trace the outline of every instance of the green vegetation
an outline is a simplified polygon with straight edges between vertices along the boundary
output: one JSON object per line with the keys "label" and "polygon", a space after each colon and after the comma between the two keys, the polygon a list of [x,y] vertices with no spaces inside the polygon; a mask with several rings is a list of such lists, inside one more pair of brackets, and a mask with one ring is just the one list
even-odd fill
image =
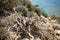
{"label": "green vegetation", "polygon": [[4,9],[8,10],[12,10],[12,7],[17,5],[18,4],[23,5],[28,8],[29,12],[30,11],[36,12],[40,17],[41,14],[45,16],[45,17],[49,16],[43,11],[41,11],[38,7],[37,9],[38,5],[34,6],[28,1],[30,0],[0,0],[0,7],[1,5],[0,9],[2,7]]}
{"label": "green vegetation", "polygon": [[52,17],[51,15],[51,18],[59,21],[60,23],[60,17],[56,17],[54,14]]}
{"label": "green vegetation", "polygon": [[20,3],[20,0],[0,0],[0,7],[1,5],[0,9],[1,8],[9,10],[12,10],[12,7],[15,6],[19,3]]}

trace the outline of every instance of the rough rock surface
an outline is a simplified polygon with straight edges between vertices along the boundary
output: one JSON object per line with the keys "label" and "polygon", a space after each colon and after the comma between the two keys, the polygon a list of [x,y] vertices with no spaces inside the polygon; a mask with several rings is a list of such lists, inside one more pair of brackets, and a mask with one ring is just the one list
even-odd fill
{"label": "rough rock surface", "polygon": [[[56,21],[54,20],[52,21],[52,19],[45,18],[42,14],[41,16],[38,16],[37,13],[33,12],[29,12],[27,8],[23,6],[18,9],[16,8],[16,10],[17,12],[16,13],[12,13],[11,15],[9,15],[0,19],[0,40],[60,40],[60,24],[58,24],[58,21]],[[23,12],[23,11],[25,11]],[[30,15],[28,16],[28,15]],[[25,9],[24,8],[25,8]],[[20,10],[19,9],[20,9]],[[19,10],[19,11],[18,11]],[[57,25],[56,25],[57,24]]]}

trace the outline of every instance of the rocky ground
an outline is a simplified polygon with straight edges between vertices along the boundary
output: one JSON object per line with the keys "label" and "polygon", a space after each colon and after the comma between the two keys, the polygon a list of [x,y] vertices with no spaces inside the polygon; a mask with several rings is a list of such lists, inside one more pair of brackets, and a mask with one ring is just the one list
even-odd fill
{"label": "rocky ground", "polygon": [[38,14],[37,13],[28,11],[28,9],[24,6],[20,6],[15,9],[15,13],[9,13],[11,14],[4,17],[0,18],[0,40],[60,40],[60,25],[58,21],[57,20],[53,20],[49,17],[47,17],[47,18],[42,15],[38,16]]}

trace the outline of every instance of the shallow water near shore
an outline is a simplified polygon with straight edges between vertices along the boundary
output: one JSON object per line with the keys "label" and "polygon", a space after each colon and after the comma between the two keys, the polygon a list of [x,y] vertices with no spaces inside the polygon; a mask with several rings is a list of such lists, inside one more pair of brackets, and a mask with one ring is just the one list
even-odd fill
{"label": "shallow water near shore", "polygon": [[49,16],[56,15],[54,16],[60,17],[60,0],[30,0],[30,2],[34,5],[40,5],[38,7],[42,10],[46,12]]}

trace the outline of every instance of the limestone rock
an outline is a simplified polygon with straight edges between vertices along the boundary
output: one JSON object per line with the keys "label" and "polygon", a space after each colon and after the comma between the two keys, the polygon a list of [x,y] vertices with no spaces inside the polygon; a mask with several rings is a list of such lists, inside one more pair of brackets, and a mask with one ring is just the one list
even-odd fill
{"label": "limestone rock", "polygon": [[55,30],[55,33],[60,35],[60,30]]}
{"label": "limestone rock", "polygon": [[55,30],[60,30],[60,24],[54,24],[53,27]]}
{"label": "limestone rock", "polygon": [[36,40],[41,40],[41,39],[37,37],[37,38],[34,39]]}
{"label": "limestone rock", "polygon": [[30,40],[28,38],[24,38],[21,40]]}

